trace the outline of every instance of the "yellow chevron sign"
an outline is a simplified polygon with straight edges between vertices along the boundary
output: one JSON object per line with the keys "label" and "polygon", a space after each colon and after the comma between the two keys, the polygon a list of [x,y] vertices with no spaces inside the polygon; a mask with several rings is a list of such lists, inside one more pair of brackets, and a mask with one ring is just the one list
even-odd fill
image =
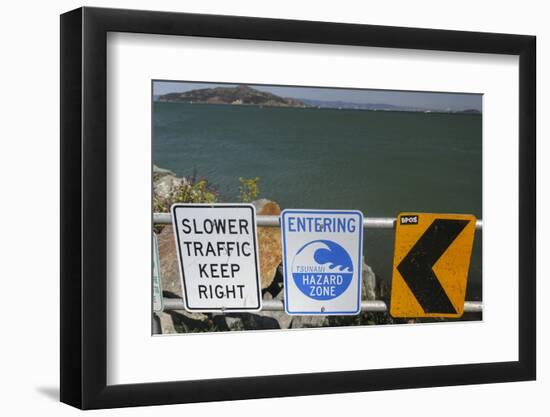
{"label": "yellow chevron sign", "polygon": [[401,213],[397,218],[391,292],[390,315],[396,318],[409,318],[442,317],[457,318],[463,315],[468,274],[476,224],[476,219],[474,215],[447,214]]}

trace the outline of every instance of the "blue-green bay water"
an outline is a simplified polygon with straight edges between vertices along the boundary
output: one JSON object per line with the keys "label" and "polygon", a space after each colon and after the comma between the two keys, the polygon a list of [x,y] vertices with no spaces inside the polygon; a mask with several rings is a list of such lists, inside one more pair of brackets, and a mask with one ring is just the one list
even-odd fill
{"label": "blue-green bay water", "polygon": [[[260,196],[274,200],[283,208],[356,209],[371,217],[395,217],[399,212],[408,211],[454,213],[468,213],[482,219],[482,117],[478,115],[320,109],[281,108],[246,106],[170,103],[154,102],[153,107],[153,161],[157,166],[169,169],[182,176],[204,177],[217,188],[223,201],[238,201],[239,177],[259,177]],[[389,280],[391,275],[394,235],[393,230],[367,230],[365,231],[364,252],[366,261],[381,279]],[[470,270],[467,299],[481,300],[481,232],[476,232],[474,250]]]}

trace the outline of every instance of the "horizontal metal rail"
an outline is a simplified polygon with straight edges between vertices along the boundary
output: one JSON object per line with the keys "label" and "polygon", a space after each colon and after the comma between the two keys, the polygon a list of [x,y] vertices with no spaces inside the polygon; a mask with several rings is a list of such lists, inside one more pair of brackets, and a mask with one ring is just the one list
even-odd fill
{"label": "horizontal metal rail", "polygon": [[[366,229],[391,229],[395,228],[396,218],[380,217],[366,217],[363,221],[363,227]],[[280,216],[276,215],[257,215],[256,217],[258,226],[265,227],[280,227]],[[154,224],[171,224],[171,213],[154,213],[153,218]],[[481,231],[483,222],[482,220],[476,220],[476,229]]]}
{"label": "horizontal metal rail", "polygon": [[[388,310],[387,304],[381,300],[373,300],[369,301],[361,301],[361,310],[367,312],[387,312]],[[164,298],[163,305],[165,311],[170,311],[185,310],[183,300],[181,299]],[[284,302],[281,300],[262,300],[262,311],[284,311]],[[466,301],[464,305],[464,312],[469,313],[481,313],[483,310],[483,306],[482,302]]]}

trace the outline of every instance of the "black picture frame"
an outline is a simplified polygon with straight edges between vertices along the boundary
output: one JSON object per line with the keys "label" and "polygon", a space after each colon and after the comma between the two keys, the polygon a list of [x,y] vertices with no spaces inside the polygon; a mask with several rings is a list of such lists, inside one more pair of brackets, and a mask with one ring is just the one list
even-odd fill
{"label": "black picture frame", "polygon": [[[533,380],[536,376],[536,261],[536,143],[535,139],[536,79],[536,38],[532,36],[287,20],[95,8],[85,7],[61,15],[61,223],[61,401],[79,408],[87,409],[291,396]],[[519,320],[519,361],[506,362],[266,376],[107,386],[107,360],[106,264],[107,256],[107,180],[106,41],[108,32],[121,32],[346,45],[515,55],[519,57]]]}

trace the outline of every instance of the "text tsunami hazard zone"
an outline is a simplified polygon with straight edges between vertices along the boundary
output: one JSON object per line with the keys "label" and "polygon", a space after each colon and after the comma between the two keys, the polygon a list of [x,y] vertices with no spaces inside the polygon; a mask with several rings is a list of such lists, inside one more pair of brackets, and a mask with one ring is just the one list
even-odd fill
{"label": "text tsunami hazard zone", "polygon": [[362,239],[363,217],[360,212],[351,210],[309,210],[287,209],[281,214],[281,225],[283,241],[283,253],[285,300],[285,309],[288,315],[308,315],[321,314],[325,315],[358,314],[360,310],[362,251]]}

